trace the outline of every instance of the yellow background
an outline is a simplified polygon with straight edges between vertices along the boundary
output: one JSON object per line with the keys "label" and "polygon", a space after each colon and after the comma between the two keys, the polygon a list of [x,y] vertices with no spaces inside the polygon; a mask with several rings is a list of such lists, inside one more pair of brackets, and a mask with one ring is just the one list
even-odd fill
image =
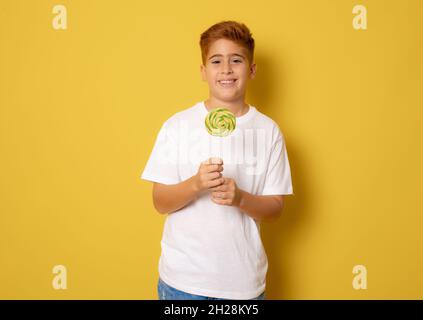
{"label": "yellow background", "polygon": [[[423,61],[423,1],[327,1],[117,1],[1,1],[0,8],[0,299],[43,299],[156,299],[157,269],[164,218],[153,209],[150,183],[139,179],[160,127],[170,115],[209,97],[207,84],[201,81],[199,35],[209,26],[222,20],[231,19],[247,23],[255,38],[258,73],[248,93],[247,101],[278,122],[286,138],[295,195],[287,198],[283,216],[277,222],[264,224],[262,234],[269,260],[267,299],[423,299],[422,171]],[[352,7],[357,4],[366,5],[368,12],[368,30],[354,30]],[[52,7],[58,3],[67,6],[68,30],[54,30]],[[52,267],[62,264],[68,271],[68,290],[54,290]],[[367,290],[352,289],[353,267],[360,264],[368,268]]]}

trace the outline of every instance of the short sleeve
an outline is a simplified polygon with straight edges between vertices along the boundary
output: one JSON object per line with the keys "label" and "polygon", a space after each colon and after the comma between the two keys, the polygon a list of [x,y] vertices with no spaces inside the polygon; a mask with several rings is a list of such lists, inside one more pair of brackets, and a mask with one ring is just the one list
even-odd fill
{"label": "short sleeve", "polygon": [[141,175],[141,179],[164,184],[175,184],[181,182],[178,169],[178,135],[175,127],[171,124],[170,120],[167,120],[160,129],[151,153],[144,169]]}
{"label": "short sleeve", "polygon": [[293,194],[293,190],[292,183],[290,166],[286,147],[285,140],[283,135],[278,128],[278,132],[275,141],[272,146],[271,151],[269,158],[269,162],[266,174],[264,186],[262,193],[262,195],[284,195]]}

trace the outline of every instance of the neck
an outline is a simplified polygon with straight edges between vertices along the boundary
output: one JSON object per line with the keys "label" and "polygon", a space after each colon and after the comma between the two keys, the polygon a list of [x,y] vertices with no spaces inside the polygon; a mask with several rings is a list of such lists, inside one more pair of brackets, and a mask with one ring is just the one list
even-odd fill
{"label": "neck", "polygon": [[205,100],[204,103],[208,110],[209,111],[210,111],[215,108],[220,107],[224,107],[228,109],[237,117],[239,117],[247,113],[249,109],[249,105],[242,99],[233,101],[228,101],[220,100],[214,97],[209,97],[209,99]]}

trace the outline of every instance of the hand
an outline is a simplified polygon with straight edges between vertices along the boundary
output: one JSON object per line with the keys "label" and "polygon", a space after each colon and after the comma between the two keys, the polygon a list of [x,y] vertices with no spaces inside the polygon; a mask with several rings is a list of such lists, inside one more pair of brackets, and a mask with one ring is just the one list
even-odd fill
{"label": "hand", "polygon": [[221,185],[223,182],[221,171],[223,171],[223,160],[219,158],[209,158],[201,163],[197,173],[194,177],[194,182],[195,190],[199,192]]}
{"label": "hand", "polygon": [[234,179],[223,177],[224,181],[222,185],[211,188],[212,192],[212,201],[216,203],[216,204],[234,206],[239,207],[242,197],[242,190],[238,188],[236,184]]}

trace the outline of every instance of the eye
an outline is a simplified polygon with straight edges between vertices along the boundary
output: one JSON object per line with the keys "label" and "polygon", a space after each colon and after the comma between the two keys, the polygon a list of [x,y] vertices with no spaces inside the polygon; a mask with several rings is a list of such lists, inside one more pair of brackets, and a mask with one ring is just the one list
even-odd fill
{"label": "eye", "polygon": [[233,62],[238,62],[236,63],[241,62],[242,62],[242,60],[236,59],[237,60],[233,60]]}
{"label": "eye", "polygon": [[221,62],[219,61],[215,61],[217,60],[213,61],[210,63],[215,64]]}

